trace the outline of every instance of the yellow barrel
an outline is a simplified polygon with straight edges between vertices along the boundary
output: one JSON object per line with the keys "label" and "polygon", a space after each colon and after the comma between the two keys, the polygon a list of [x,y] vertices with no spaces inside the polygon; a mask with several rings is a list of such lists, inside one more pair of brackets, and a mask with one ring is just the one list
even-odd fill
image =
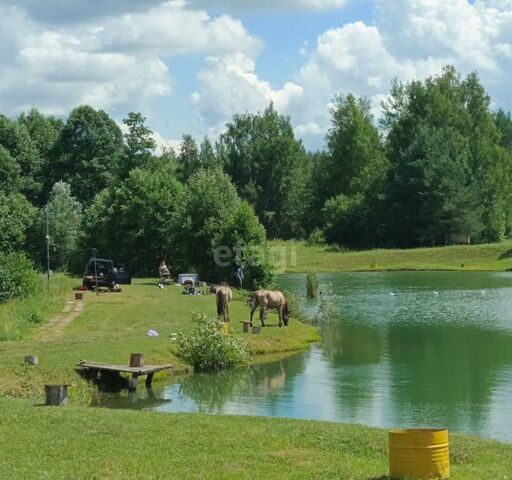
{"label": "yellow barrel", "polygon": [[395,479],[409,478],[414,479],[448,479],[450,475],[449,444],[448,430],[440,429],[406,429],[389,431],[389,458],[390,478]]}

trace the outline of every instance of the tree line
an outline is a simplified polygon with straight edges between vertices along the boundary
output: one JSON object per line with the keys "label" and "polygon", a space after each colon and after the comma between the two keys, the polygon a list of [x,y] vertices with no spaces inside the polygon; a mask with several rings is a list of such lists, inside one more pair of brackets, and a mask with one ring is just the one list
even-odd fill
{"label": "tree line", "polygon": [[[433,246],[462,241],[481,242],[499,241],[512,233],[512,121],[508,112],[492,109],[490,98],[476,73],[464,77],[449,65],[438,75],[405,83],[394,81],[377,122],[372,115],[369,100],[349,94],[337,94],[332,101],[330,126],[321,151],[308,152],[293,131],[289,117],[281,115],[270,104],[263,112],[235,114],[218,139],[205,138],[198,144],[190,134],[184,135],[178,151],[168,148],[157,154],[152,134],[141,113],[129,113],[124,120],[126,134],[106,112],[84,105],[73,109],[65,120],[45,115],[34,109],[12,120],[0,114],[0,252],[22,251],[39,265],[44,266],[47,223],[49,228],[53,269],[66,269],[82,263],[94,247],[102,254],[133,263],[139,273],[153,272],[159,259],[166,258],[178,269],[192,268],[214,279],[229,278],[231,268],[213,264],[212,251],[220,245],[245,245],[244,253],[266,258],[252,263],[252,277],[262,285],[270,279],[269,262],[265,255],[267,238],[305,239],[312,243],[335,243],[353,248]],[[245,258],[234,258],[234,263],[244,262]]]}

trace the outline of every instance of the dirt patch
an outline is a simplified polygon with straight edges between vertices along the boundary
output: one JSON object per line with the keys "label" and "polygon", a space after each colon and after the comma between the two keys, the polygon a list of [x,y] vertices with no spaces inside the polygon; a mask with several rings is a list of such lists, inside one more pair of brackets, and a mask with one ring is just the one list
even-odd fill
{"label": "dirt patch", "polygon": [[51,340],[63,337],[65,327],[70,323],[82,312],[84,304],[83,300],[71,300],[66,302],[61,313],[57,315],[39,329],[37,331],[34,336],[37,340]]}

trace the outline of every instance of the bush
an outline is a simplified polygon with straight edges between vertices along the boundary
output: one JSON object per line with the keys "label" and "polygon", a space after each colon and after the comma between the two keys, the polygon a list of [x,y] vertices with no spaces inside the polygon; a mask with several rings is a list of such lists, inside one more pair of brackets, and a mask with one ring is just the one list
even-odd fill
{"label": "bush", "polygon": [[193,320],[198,323],[197,328],[190,332],[179,335],[177,354],[188,363],[192,365],[195,371],[202,372],[207,372],[224,370],[246,365],[249,358],[245,343],[239,338],[224,334],[217,321],[207,319],[205,315],[193,315]]}
{"label": "bush", "polygon": [[22,254],[18,253],[12,253],[5,255],[0,254],[0,303],[3,303],[13,298],[25,297],[36,291],[38,283],[38,277],[36,272],[33,267],[32,263]]}
{"label": "bush", "polygon": [[319,228],[315,228],[309,235],[306,241],[307,246],[322,246],[326,244],[326,239],[324,231]]}
{"label": "bush", "polygon": [[318,290],[319,282],[316,273],[312,272],[308,272],[307,275],[307,297],[310,298],[317,298],[318,294]]}

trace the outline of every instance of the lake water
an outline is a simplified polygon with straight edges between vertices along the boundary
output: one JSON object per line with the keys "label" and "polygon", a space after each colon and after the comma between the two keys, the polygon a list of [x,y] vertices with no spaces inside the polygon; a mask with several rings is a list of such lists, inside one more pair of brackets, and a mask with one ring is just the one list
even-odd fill
{"label": "lake water", "polygon": [[[453,432],[470,433],[512,442],[512,273],[434,272],[374,272],[370,273],[343,273],[319,275],[323,297],[337,312],[338,319],[323,330],[323,341],[306,351],[281,360],[241,371],[218,375],[194,375],[148,392],[142,389],[135,394],[111,396],[101,404],[112,407],[149,409],[168,412],[196,412],[274,416],[356,423],[379,427],[447,427]],[[305,275],[286,275],[281,278],[282,285],[300,295],[306,308],[313,315],[319,302],[305,300]]]}

